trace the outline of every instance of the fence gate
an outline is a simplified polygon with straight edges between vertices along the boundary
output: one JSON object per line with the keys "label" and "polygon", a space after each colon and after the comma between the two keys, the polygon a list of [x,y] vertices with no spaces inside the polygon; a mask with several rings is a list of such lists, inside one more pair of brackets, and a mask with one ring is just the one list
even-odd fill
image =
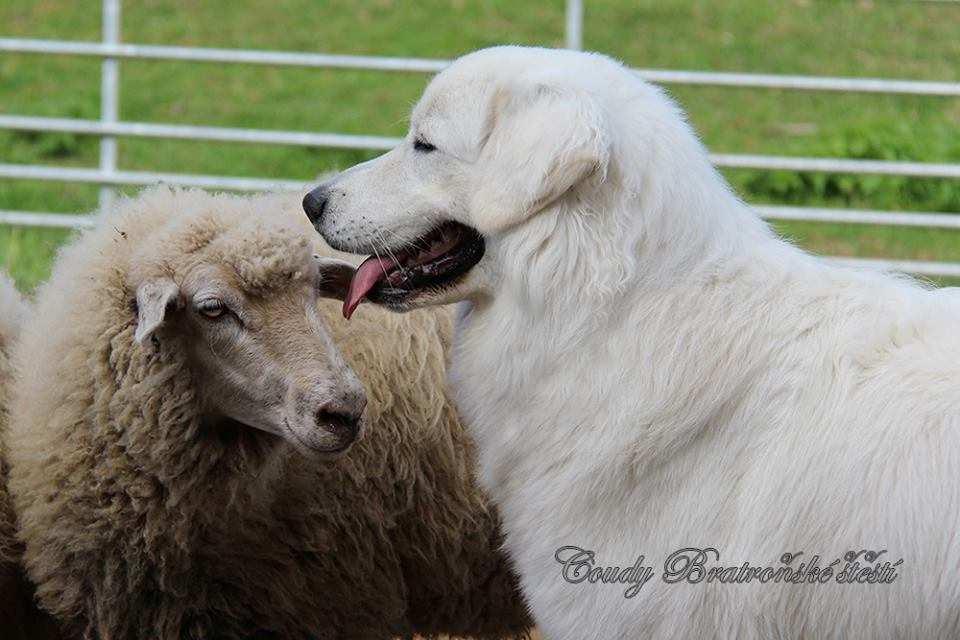
{"label": "fence gate", "polygon": [[[381,150],[391,149],[399,139],[376,136],[128,122],[118,120],[119,61],[123,59],[146,59],[325,68],[341,68],[423,73],[434,73],[446,67],[448,60],[127,44],[121,42],[121,0],[102,0],[102,42],[91,42],[11,38],[0,38],[0,52],[96,57],[102,59],[101,119],[97,120],[0,115],[0,129],[99,135],[100,141],[100,167],[91,169],[0,163],[0,179],[56,181],[100,184],[100,206],[109,205],[116,186],[163,183],[225,190],[250,191],[304,187],[301,181],[128,171],[117,168],[117,137],[161,138]],[[948,82],[646,69],[635,70],[643,78],[656,83],[818,91],[960,97],[960,82]],[[712,154],[712,160],[718,167],[960,179],[960,164],[908,162],[736,154]],[[960,229],[960,214],[777,206],[754,206],[767,219]],[[844,258],[833,259],[847,264],[905,271],[920,275],[960,277],[960,263]],[[0,210],[0,224],[57,227],[80,227],[92,225],[91,216]],[[566,0],[566,47],[582,48],[583,0]]]}

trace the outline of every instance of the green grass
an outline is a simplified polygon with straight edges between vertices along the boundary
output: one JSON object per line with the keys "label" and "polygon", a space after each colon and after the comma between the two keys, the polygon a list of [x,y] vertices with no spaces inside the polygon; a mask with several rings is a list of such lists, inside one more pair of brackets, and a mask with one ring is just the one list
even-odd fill
{"label": "green grass", "polygon": [[[724,2],[666,0],[586,0],[585,45],[641,67],[960,80],[960,7],[957,3],[741,0]],[[248,0],[143,0],[124,3],[122,38],[128,42],[447,58],[498,42],[562,46],[564,1],[386,0],[281,0],[271,3]],[[391,135],[404,132],[407,113],[428,79],[424,75],[125,60],[121,65],[121,117],[126,120]],[[712,151],[960,162],[960,99],[673,86],[672,90]],[[949,181],[738,170],[726,173],[743,198],[756,202],[960,212],[960,183]],[[120,167],[130,169],[303,179],[370,157],[366,152],[289,147],[125,139],[120,142]],[[99,63],[95,60],[4,54],[0,55],[0,112],[97,119],[99,112]],[[821,253],[960,261],[960,232],[829,224],[783,223],[776,226],[794,241]],[[0,36],[99,39],[99,3],[63,0],[4,0],[0,5]],[[77,135],[0,132],[0,162],[95,167],[98,155],[97,139]],[[62,231],[0,227],[0,263],[27,289],[46,277],[53,254],[69,234]],[[96,205],[96,186],[0,180],[0,208],[66,212],[89,211]]]}

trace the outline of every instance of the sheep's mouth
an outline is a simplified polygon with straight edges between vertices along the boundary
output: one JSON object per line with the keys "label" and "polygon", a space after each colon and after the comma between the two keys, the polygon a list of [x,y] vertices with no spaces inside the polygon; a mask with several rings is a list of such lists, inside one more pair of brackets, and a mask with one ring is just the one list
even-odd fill
{"label": "sheep's mouth", "polygon": [[336,456],[349,450],[358,439],[363,427],[363,419],[321,409],[316,415],[310,430],[306,432],[299,430],[286,419],[282,421],[284,433],[283,437],[303,452],[313,454],[321,454],[329,456]]}
{"label": "sheep's mouth", "polygon": [[367,299],[373,302],[393,307],[403,307],[413,299],[427,292],[437,292],[451,286],[481,260],[485,249],[484,240],[475,229],[449,220],[437,226],[411,242],[409,248],[399,250],[385,249],[365,260],[354,273],[344,300],[343,316],[349,319],[362,300]]}

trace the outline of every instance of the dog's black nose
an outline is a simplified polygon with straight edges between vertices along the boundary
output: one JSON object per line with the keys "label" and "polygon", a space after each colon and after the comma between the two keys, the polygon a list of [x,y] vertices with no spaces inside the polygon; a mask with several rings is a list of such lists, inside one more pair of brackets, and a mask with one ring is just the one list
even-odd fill
{"label": "dog's black nose", "polygon": [[327,207],[329,199],[329,190],[323,186],[319,186],[307,194],[304,198],[302,204],[305,212],[309,220],[315,225],[319,224]]}

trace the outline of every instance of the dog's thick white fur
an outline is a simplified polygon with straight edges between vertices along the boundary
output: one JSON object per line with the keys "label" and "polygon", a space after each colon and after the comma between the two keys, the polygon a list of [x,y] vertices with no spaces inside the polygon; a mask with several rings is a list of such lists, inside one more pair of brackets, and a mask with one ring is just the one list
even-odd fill
{"label": "dog's thick white fur", "polygon": [[[956,290],[928,290],[903,278],[839,268],[783,242],[728,188],[674,103],[617,62],[592,54],[504,46],[467,55],[433,80],[413,114],[410,136],[399,148],[332,179],[329,208],[317,228],[332,242],[354,252],[400,248],[446,217],[474,226],[487,239],[484,258],[455,288],[420,295],[412,305],[467,299],[459,320],[451,382],[460,408],[479,445],[481,482],[502,509],[507,544],[538,625],[549,639],[702,638],[946,638],[960,635],[960,301]],[[849,550],[887,550],[871,567],[903,558],[892,584],[665,583],[660,576],[666,556],[683,547],[716,547],[707,566],[782,566],[781,554],[803,552],[791,567],[820,555],[823,568]],[[656,573],[633,598],[624,598],[625,585],[566,582],[554,553],[566,544],[593,550],[598,566],[631,566],[641,554]]]}

